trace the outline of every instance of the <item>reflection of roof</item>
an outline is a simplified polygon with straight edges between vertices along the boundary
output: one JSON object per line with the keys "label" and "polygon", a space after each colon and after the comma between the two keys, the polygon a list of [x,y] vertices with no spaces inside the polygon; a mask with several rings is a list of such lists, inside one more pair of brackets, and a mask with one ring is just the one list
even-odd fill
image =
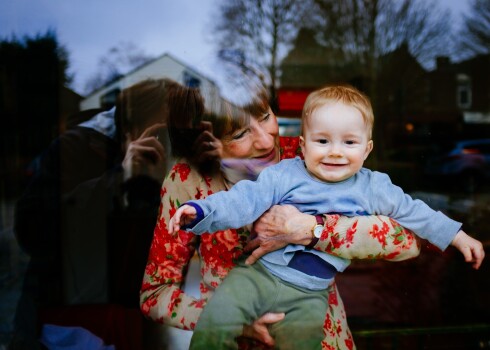
{"label": "reflection of roof", "polygon": [[91,92],[86,98],[88,98],[96,94],[105,89],[109,86],[114,84],[118,82],[124,78],[137,72],[138,71],[143,69],[163,59],[168,58],[172,60],[178,64],[184,67],[191,73],[201,77],[209,81],[211,84],[216,85],[215,81],[211,79],[188,64],[177,58],[171,54],[167,53],[163,53],[163,54],[155,58],[150,60],[126,73],[119,78],[111,81],[105,84],[101,87]]}

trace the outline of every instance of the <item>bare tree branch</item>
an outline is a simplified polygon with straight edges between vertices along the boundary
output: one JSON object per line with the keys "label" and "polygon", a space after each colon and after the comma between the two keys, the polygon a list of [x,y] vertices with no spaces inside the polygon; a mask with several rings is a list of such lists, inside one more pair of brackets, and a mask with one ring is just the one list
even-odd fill
{"label": "bare tree branch", "polygon": [[143,50],[133,43],[129,42],[122,42],[115,46],[110,48],[105,55],[99,58],[97,70],[87,81],[85,85],[85,91],[89,93],[119,78],[134,69],[141,66],[154,58],[143,51]]}
{"label": "bare tree branch", "polygon": [[220,16],[213,29],[214,33],[218,39],[217,44],[218,57],[237,73],[232,75],[255,80],[268,89],[274,99],[278,79],[280,75],[279,65],[283,55],[296,35],[298,29],[303,23],[303,17],[309,7],[309,1],[285,0],[228,0],[222,2],[219,10]]}
{"label": "bare tree branch", "polygon": [[464,54],[470,56],[476,54],[485,54],[490,52],[490,1],[486,0],[472,0],[470,7],[470,11],[469,15],[465,15],[464,18],[463,27],[460,32],[460,47]]}

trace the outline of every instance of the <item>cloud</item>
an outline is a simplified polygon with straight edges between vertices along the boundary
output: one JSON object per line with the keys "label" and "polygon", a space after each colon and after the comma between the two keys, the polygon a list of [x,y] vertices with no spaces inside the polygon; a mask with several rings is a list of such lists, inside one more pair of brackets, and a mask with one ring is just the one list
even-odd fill
{"label": "cloud", "polygon": [[1,36],[6,37],[14,33],[19,37],[45,32],[49,29],[56,29],[59,41],[69,50],[71,65],[70,72],[75,75],[74,88],[79,91],[89,76],[95,72],[98,60],[112,47],[121,42],[132,42],[149,54],[156,56],[169,52],[199,69],[209,70],[209,61],[212,56],[212,48],[204,39],[205,23],[212,4],[209,0],[198,1],[188,0],[175,1],[155,0],[132,1],[128,0],[39,0],[35,1],[25,0],[3,1],[0,5]]}

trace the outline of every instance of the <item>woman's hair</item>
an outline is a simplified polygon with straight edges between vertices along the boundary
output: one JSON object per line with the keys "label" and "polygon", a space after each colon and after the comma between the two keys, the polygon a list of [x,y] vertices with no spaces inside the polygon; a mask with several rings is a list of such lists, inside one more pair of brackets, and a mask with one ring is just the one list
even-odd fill
{"label": "woman's hair", "polygon": [[242,108],[226,100],[221,100],[217,105],[213,106],[213,110],[207,111],[205,114],[203,119],[212,123],[214,136],[219,139],[221,139],[248,125],[250,115]]}
{"label": "woman's hair", "polygon": [[214,111],[207,112],[204,119],[212,122],[214,133],[217,138],[221,139],[248,125],[250,122],[250,118],[261,117],[270,110],[268,96],[265,90],[259,90],[259,93],[253,94],[249,101],[241,105],[237,105],[225,100],[219,101],[218,106],[215,106]]}
{"label": "woman's hair", "polygon": [[119,95],[116,104],[115,120],[119,139],[123,140],[126,132],[134,133],[138,135],[142,133],[152,122],[157,122],[170,124],[172,120],[171,116],[175,116],[192,122],[201,118],[204,110],[204,103],[202,97],[197,89],[185,87],[170,79],[147,79],[131,86],[123,90]]}
{"label": "woman's hair", "polygon": [[303,128],[308,119],[314,111],[328,103],[340,102],[346,105],[356,108],[361,114],[368,129],[368,135],[371,137],[374,120],[374,113],[369,98],[364,94],[355,88],[349,85],[335,85],[333,86],[327,86],[311,93],[307,98],[303,107],[302,116]]}

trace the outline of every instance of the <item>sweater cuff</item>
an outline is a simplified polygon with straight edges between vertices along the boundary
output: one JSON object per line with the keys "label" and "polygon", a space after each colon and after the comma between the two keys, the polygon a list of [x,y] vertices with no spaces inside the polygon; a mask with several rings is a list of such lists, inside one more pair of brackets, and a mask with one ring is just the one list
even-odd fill
{"label": "sweater cuff", "polygon": [[192,226],[193,227],[197,224],[204,219],[204,213],[202,209],[199,205],[194,202],[186,202],[185,205],[188,205],[194,207],[196,211],[196,217],[193,221],[188,224],[182,226],[181,228],[187,231],[191,231]]}

